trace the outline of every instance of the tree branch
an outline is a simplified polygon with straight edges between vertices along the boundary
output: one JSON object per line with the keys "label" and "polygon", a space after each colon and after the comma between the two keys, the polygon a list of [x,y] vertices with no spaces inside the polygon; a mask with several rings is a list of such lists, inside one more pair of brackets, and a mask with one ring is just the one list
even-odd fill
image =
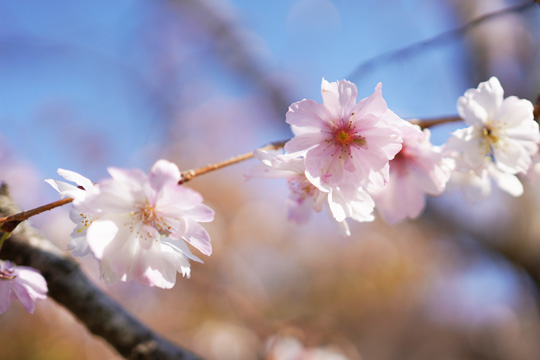
{"label": "tree branch", "polygon": [[[123,356],[128,359],[163,359],[198,360],[202,359],[189,351],[178,347],[151,330],[125,310],[121,305],[99,289],[85,276],[76,262],[34,230],[28,223],[24,222],[15,229],[0,251],[0,257],[14,262],[18,265],[29,266],[40,271],[47,281],[49,289],[49,296],[68,310],[84,324],[90,332],[103,338]],[[10,197],[6,184],[1,184],[0,189],[0,216],[7,216],[20,212]]]}
{"label": "tree branch", "polygon": [[365,74],[373,73],[374,69],[383,65],[391,62],[419,52],[434,45],[438,45],[462,35],[481,24],[498,17],[512,13],[518,13],[524,11],[533,6],[536,2],[540,3],[540,0],[528,1],[521,4],[514,5],[503,9],[480,16],[454,29],[443,32],[428,39],[419,41],[403,47],[399,49],[382,53],[366,60],[359,64],[346,78],[357,81]]}

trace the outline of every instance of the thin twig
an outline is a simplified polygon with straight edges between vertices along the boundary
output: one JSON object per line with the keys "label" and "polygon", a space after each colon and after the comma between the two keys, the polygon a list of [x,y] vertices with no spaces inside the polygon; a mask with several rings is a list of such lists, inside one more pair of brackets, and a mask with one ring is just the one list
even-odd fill
{"label": "thin twig", "polygon": [[37,215],[43,212],[48,211],[72,202],[73,198],[68,197],[36,208],[27,211],[23,211],[19,213],[10,216],[0,217],[0,230],[4,232],[12,232],[19,223],[28,219],[33,216]]}
{"label": "thin twig", "polygon": [[[177,184],[182,184],[192,179],[197,176],[216,170],[223,168],[227,166],[247,160],[254,157],[254,152],[249,152],[228,159],[224,161],[208,165],[200,168],[192,169],[185,171],[181,173],[181,179]],[[266,150],[279,149],[283,147],[288,140],[283,140],[271,143],[258,149],[259,150]]]}
{"label": "thin twig", "polygon": [[463,121],[463,119],[459,117],[455,116],[448,116],[450,117],[445,117],[433,119],[424,119],[426,120],[412,119],[408,120],[410,123],[418,125],[423,129],[432,127],[434,126],[452,122],[456,122]]}
{"label": "thin twig", "polygon": [[393,61],[417,52],[419,49],[424,48],[437,43],[441,43],[465,33],[471,29],[489,20],[510,13],[523,11],[540,1],[540,0],[535,0],[527,2],[490,13],[481,16],[459,27],[439,34],[427,40],[419,41],[399,49],[382,53],[363,62],[354,69],[346,79],[357,80],[364,74],[372,73],[375,68],[380,66],[385,63]]}

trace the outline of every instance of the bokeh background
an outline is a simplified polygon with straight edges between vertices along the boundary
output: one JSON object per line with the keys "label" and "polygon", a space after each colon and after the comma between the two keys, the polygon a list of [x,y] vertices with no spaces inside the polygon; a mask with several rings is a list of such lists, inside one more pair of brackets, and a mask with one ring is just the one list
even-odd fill
{"label": "bokeh background", "polygon": [[[456,100],[463,92],[494,75],[500,79],[506,93],[535,101],[540,92],[540,6],[529,0],[381,0],[246,0],[22,1],[0,0],[0,179],[8,183],[17,202],[26,210],[57,199],[57,195],[42,179],[57,178],[56,168],[75,170],[96,181],[107,176],[107,166],[148,168],[159,158],[169,159],[185,170],[221,160],[291,136],[285,117],[288,105],[303,98],[320,100],[320,79],[335,81],[345,78],[357,84],[360,98],[368,96],[380,81],[389,107],[401,117],[422,119],[456,114]],[[203,194],[206,203],[216,210],[216,220],[208,226],[215,252],[203,264],[193,263],[191,279],[179,278],[175,288],[167,291],[129,283],[106,287],[100,280],[95,259],[80,259],[87,274],[129,310],[166,337],[210,359],[294,359],[300,345],[311,351],[311,359],[391,360],[450,359],[504,359],[531,360],[540,359],[540,184],[525,179],[526,194],[517,200],[497,191],[486,201],[470,204],[458,190],[430,200],[422,218],[391,227],[380,220],[367,224],[353,224],[351,238],[340,238],[327,214],[315,214],[309,224],[300,228],[286,222],[286,183],[280,180],[246,180],[243,174],[254,164],[254,160],[194,179],[189,185]],[[34,316],[26,313],[20,304],[13,304],[7,313],[0,315],[0,359],[118,359],[118,355],[102,340],[94,337],[64,309],[49,300],[38,303]],[[58,209],[30,220],[55,243],[64,248],[72,228],[66,209]],[[459,124],[432,129],[434,142],[441,145]],[[505,8],[513,9],[480,22],[473,20]]]}

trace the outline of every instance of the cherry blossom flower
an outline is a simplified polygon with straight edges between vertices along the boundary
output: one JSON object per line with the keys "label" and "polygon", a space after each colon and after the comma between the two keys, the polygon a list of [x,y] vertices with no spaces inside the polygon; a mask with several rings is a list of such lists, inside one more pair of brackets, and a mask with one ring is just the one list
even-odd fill
{"label": "cherry blossom flower", "polygon": [[382,187],[388,181],[389,173],[388,163],[401,148],[402,140],[391,121],[403,121],[388,109],[381,92],[381,84],[378,84],[372,95],[356,103],[357,89],[355,85],[345,80],[330,83],[323,79],[321,89],[323,104],[310,100],[301,100],[291,105],[285,119],[290,125],[295,136],[285,145],[286,153],[305,152],[306,175],[311,183],[322,190],[348,183],[357,186]]}
{"label": "cherry blossom flower", "polygon": [[86,204],[99,216],[88,226],[87,240],[91,250],[101,262],[102,277],[109,283],[136,280],[145,285],[169,288],[175,285],[177,271],[189,277],[190,273],[189,259],[201,262],[199,258],[192,254],[185,242],[189,243],[206,255],[210,255],[212,251],[209,235],[199,223],[213,221],[214,211],[202,203],[203,199],[199,193],[178,184],[180,172],[176,165],[165,160],[160,160],[154,164],[148,175],[139,170],[127,170],[115,168],[107,169],[112,178],[100,182]]}
{"label": "cherry blossom flower", "polygon": [[87,253],[89,249],[101,262],[101,275],[107,283],[136,280],[145,285],[171,288],[175,284],[177,271],[188,277],[190,273],[189,259],[203,262],[190,252],[186,242],[197,248],[205,255],[210,255],[212,251],[209,234],[199,223],[213,221],[214,211],[202,203],[203,199],[199,193],[178,184],[180,172],[177,166],[165,160],[158,160],[147,175],[139,170],[127,170],[115,168],[108,168],[111,177],[94,186],[91,181],[76,173],[60,169],[58,173],[67,180],[76,183],[79,187],[61,181],[47,180],[63,197],[69,196],[74,198],[71,219],[77,224],[70,241],[76,255]]}
{"label": "cherry blossom flower", "polygon": [[350,231],[345,218],[351,218],[357,221],[370,221],[374,219],[373,215],[374,201],[363,188],[346,185],[342,188],[334,187],[322,190],[314,186],[305,175],[305,165],[303,156],[297,153],[291,154],[283,154],[279,151],[267,151],[257,150],[254,155],[262,162],[261,166],[253,168],[248,177],[285,177],[290,191],[288,202],[288,219],[298,224],[304,224],[309,220],[312,210],[320,212],[326,203],[329,211],[335,220],[342,235],[350,236]]}
{"label": "cherry blossom flower", "polygon": [[48,290],[46,281],[39,272],[31,268],[20,266],[16,267],[8,261],[4,261],[0,260],[0,313],[6,312],[10,305],[11,300],[18,299],[26,310],[30,313],[34,312],[36,299],[46,299],[46,294]]}
{"label": "cherry blossom flower", "polygon": [[388,223],[395,224],[407,218],[416,218],[421,213],[425,206],[425,195],[439,195],[444,191],[453,167],[453,161],[442,156],[440,147],[433,146],[430,141],[430,132],[427,128],[423,131],[418,126],[403,121],[399,128],[402,134],[403,142],[403,148],[390,162],[390,179],[387,185],[382,188],[373,190],[369,193],[374,197],[378,211]]}
{"label": "cherry blossom flower", "polygon": [[50,179],[44,180],[60,193],[62,198],[69,197],[73,198],[74,207],[70,210],[70,219],[77,225],[71,234],[67,249],[72,251],[72,256],[81,257],[87,255],[90,251],[86,238],[86,232],[88,227],[97,216],[89,212],[85,205],[86,196],[94,190],[94,184],[87,178],[75,172],[62,169],[58,169],[57,173],[65,179],[78,185],[77,186],[61,181]]}
{"label": "cherry blossom flower", "polygon": [[470,127],[455,131],[446,146],[447,152],[456,159],[456,170],[467,175],[458,174],[455,178],[470,184],[483,184],[479,193],[482,197],[490,193],[490,186],[486,186],[486,179],[493,176],[498,186],[512,195],[517,196],[521,195],[523,191],[521,183],[514,175],[518,173],[526,173],[532,164],[531,156],[537,153],[540,139],[539,127],[533,117],[533,106],[530,101],[512,96],[503,99],[504,91],[496,77],[491,77],[488,81],[480,83],[477,89],[469,89],[458,101],[458,110],[460,115]]}

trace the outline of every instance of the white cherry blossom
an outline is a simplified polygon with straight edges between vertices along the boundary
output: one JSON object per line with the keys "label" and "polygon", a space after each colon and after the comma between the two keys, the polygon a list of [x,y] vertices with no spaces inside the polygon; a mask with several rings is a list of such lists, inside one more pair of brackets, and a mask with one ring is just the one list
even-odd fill
{"label": "white cherry blossom", "polygon": [[199,223],[213,221],[214,211],[202,203],[202,196],[193,190],[179,184],[180,172],[176,165],[165,160],[158,160],[147,175],[139,170],[127,170],[115,168],[108,168],[111,178],[101,182],[87,205],[100,215],[88,228],[87,237],[88,243],[92,251],[101,262],[102,277],[110,284],[119,280],[124,281],[136,280],[145,285],[170,288],[175,284],[177,271],[186,276],[190,275],[189,259],[202,261],[192,253],[186,245],[186,241],[206,255],[210,255],[212,251],[209,235]]}
{"label": "white cherry blossom", "polygon": [[87,178],[75,172],[63,169],[58,169],[58,174],[67,180],[76,184],[77,186],[61,181],[50,179],[44,180],[61,194],[61,198],[69,197],[73,198],[73,206],[70,212],[70,218],[77,225],[70,237],[67,247],[68,250],[72,250],[72,255],[76,257],[81,257],[87,255],[90,251],[86,237],[86,232],[88,227],[97,216],[91,213],[84,205],[87,194],[92,192],[95,185]]}
{"label": "white cherry blossom", "polygon": [[480,192],[472,191],[481,196],[486,196],[490,191],[490,186],[486,185],[487,178],[493,178],[499,187],[514,196],[522,195],[523,189],[521,184],[515,175],[519,173],[527,173],[532,163],[531,156],[537,153],[540,139],[539,127],[533,117],[533,106],[530,101],[512,96],[503,99],[503,89],[496,77],[491,77],[488,81],[480,83],[477,89],[469,89],[458,101],[458,110],[460,115],[470,127],[455,131],[446,146],[446,151],[456,159],[456,170],[462,173],[453,177],[455,181],[478,185],[482,184]]}
{"label": "white cherry blossom", "polygon": [[190,244],[206,255],[210,255],[212,251],[209,234],[199,223],[213,221],[214,211],[202,203],[202,196],[193,190],[179,184],[180,172],[177,166],[165,160],[158,160],[147,175],[138,169],[132,170],[108,168],[111,178],[105,179],[95,186],[87,179],[78,174],[64,170],[58,170],[63,177],[80,185],[83,189],[60,181],[48,180],[49,184],[59,191],[62,196],[74,197],[72,215],[72,219],[79,224],[72,236],[72,241],[80,245],[84,242],[101,263],[101,275],[107,283],[112,284],[118,281],[128,281],[135,280],[145,285],[169,288],[175,285],[177,271],[189,277],[190,273],[189,259],[201,262],[199,258],[192,254],[186,243]]}

